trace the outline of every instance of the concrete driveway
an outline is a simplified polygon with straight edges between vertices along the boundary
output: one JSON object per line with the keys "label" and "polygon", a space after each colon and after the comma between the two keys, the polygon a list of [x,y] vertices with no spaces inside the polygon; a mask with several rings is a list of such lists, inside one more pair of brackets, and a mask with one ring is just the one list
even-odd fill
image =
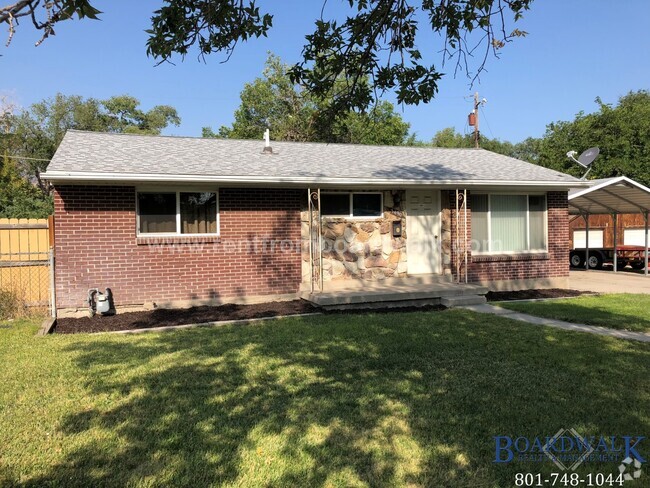
{"label": "concrete driveway", "polygon": [[646,276],[637,272],[629,271],[620,271],[616,273],[610,270],[592,270],[588,271],[580,270],[571,270],[569,277],[569,288],[577,290],[598,292],[601,293],[635,293],[650,294],[650,276]]}

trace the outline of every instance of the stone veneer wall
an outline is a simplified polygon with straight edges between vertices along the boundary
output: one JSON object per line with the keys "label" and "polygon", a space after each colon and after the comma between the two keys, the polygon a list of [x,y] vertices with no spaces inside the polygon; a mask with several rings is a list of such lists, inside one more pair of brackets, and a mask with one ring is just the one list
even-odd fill
{"label": "stone veneer wall", "polygon": [[[383,216],[375,219],[359,219],[323,218],[322,235],[324,281],[351,279],[380,280],[390,277],[404,277],[407,273],[407,263],[406,242],[407,234],[404,191],[393,192],[386,189],[383,193],[384,210]],[[308,283],[310,278],[308,233],[309,225],[308,211],[303,206],[302,213],[302,234],[303,282]],[[402,237],[392,237],[392,223],[395,219],[402,222]],[[393,194],[399,195],[401,201],[396,205]]]}
{"label": "stone veneer wall", "polygon": [[455,192],[442,190],[440,198],[441,200],[441,212],[440,216],[441,220],[441,244],[442,274],[449,277],[453,273],[452,264],[452,246],[453,242],[452,231],[452,208],[455,209],[452,205],[452,201],[455,203]]}
{"label": "stone veneer wall", "polygon": [[[323,232],[324,280],[358,279],[379,280],[389,277],[404,277],[407,273],[407,255],[406,242],[408,231],[406,223],[406,191],[399,191],[401,201],[399,207],[394,207],[391,191],[384,191],[384,217],[371,220],[324,219]],[[470,282],[486,283],[528,280],[537,280],[540,286],[568,276],[568,213],[567,192],[548,192],[548,252],[531,254],[471,255],[471,206],[468,201],[467,220],[468,278]],[[455,274],[455,259],[461,260],[461,277],[465,274],[464,258],[454,250],[454,239],[457,224],[461,226],[459,235],[463,235],[463,213],[456,215],[456,191],[441,190],[441,243],[442,275],[451,276]],[[302,269],[303,283],[310,283],[308,234],[308,212],[302,207]],[[402,238],[392,238],[392,220],[401,219],[404,232]]]}

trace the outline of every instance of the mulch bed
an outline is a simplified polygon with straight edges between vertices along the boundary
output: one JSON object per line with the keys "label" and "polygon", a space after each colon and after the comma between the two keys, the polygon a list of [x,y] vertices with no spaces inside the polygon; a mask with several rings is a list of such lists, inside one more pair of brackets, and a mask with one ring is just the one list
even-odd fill
{"label": "mulch bed", "polygon": [[110,316],[101,316],[77,318],[58,318],[54,332],[62,334],[115,331],[137,329],[143,329],[166,326],[183,325],[219,321],[248,319],[319,312],[319,308],[304,300],[289,301],[244,305],[230,304],[219,306],[204,306],[185,309],[159,309],[148,311],[122,313]]}
{"label": "mulch bed", "polygon": [[[167,326],[182,325],[221,321],[249,319],[320,312],[320,308],[304,300],[287,301],[245,305],[231,304],[216,306],[204,306],[185,309],[158,309],[149,311],[121,313],[116,315],[75,318],[58,318],[54,332],[61,334],[103,332],[138,329],[144,329]],[[575,290],[561,289],[549,289],[545,290],[528,290],[505,292],[489,292],[486,296],[488,301],[499,301],[529,299],[574,297],[590,293]],[[347,314],[362,313],[383,313],[417,311],[438,311],[446,308],[442,306],[416,307],[335,311],[325,312],[330,314],[343,313]]]}
{"label": "mulch bed", "polygon": [[486,295],[487,302],[532,299],[557,298],[564,298],[577,297],[586,294],[594,294],[591,292],[567,289],[543,289],[539,290],[531,289],[529,290],[494,292],[488,292]]}

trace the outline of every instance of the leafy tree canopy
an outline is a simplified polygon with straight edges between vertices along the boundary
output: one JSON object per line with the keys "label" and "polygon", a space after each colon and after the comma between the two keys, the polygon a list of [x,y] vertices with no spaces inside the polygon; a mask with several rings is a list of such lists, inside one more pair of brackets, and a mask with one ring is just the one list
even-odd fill
{"label": "leafy tree canopy", "polygon": [[[415,145],[422,145],[443,148],[472,148],[475,146],[473,133],[463,134],[459,133],[452,127],[448,127],[437,132],[429,143],[413,141]],[[510,142],[497,139],[491,139],[481,135],[480,140],[480,147],[484,149],[506,155],[512,157],[520,157],[520,149],[519,144],[514,144]]]}
{"label": "leafy tree canopy", "polygon": [[583,174],[584,170],[566,157],[566,153],[571,149],[580,152],[594,146],[600,147],[600,155],[594,162],[590,178],[604,178],[624,175],[640,182],[645,185],[650,185],[650,92],[645,89],[622,96],[616,105],[604,104],[600,98],[595,99],[600,109],[592,114],[578,113],[573,121],[560,121],[549,124],[543,137],[536,142],[534,163],[578,176]]}
{"label": "leafy tree canopy", "polygon": [[[291,79],[301,84],[313,95],[319,98],[331,98],[330,110],[336,114],[345,113],[350,109],[366,109],[383,91],[395,91],[399,103],[414,104],[430,101],[437,93],[445,62],[453,62],[455,72],[462,69],[475,78],[480,74],[490,54],[498,55],[499,50],[514,38],[526,35],[524,31],[509,28],[509,23],[519,20],[533,0],[346,0],[349,10],[344,19],[327,18],[327,0],[322,0],[321,16],[315,20],[313,32],[306,34],[301,59],[290,70]],[[194,49],[201,58],[216,51],[230,57],[238,43],[254,38],[268,35],[273,23],[273,14],[260,10],[255,0],[165,0],[163,6],[153,13],[146,52],[160,62],[171,60],[175,54],[185,56]],[[34,26],[43,32],[41,40],[54,33],[54,27],[58,22],[76,17],[96,19],[101,13],[91,5],[91,0],[14,0],[11,4],[0,8],[0,21],[9,25],[9,42],[22,16],[31,19]],[[431,46],[431,35],[440,42],[438,46]],[[473,56],[477,66],[470,66]],[[372,79],[372,86],[363,81]],[[434,60],[443,63],[436,67]],[[340,83],[342,76],[347,82]]]}
{"label": "leafy tree canopy", "polygon": [[409,126],[388,102],[381,102],[362,113],[349,111],[336,118],[329,117],[330,99],[322,100],[314,97],[292,81],[289,75],[290,66],[283,64],[279,57],[270,54],[267,60],[263,75],[245,86],[241,93],[241,103],[235,114],[235,119],[231,127],[222,126],[216,134],[209,127],[203,128],[203,136],[248,139],[261,139],[266,128],[270,129],[273,140],[296,141],[335,142],[366,144],[385,144],[396,145],[404,143],[408,133]]}
{"label": "leafy tree canopy", "polygon": [[53,212],[53,206],[51,198],[45,197],[41,191],[22,176],[19,171],[15,161],[9,157],[7,152],[3,151],[0,155],[0,189],[0,218],[45,218]]}
{"label": "leafy tree canopy", "polygon": [[[585,170],[567,158],[566,153],[571,150],[581,152],[593,146],[600,147],[600,155],[593,164],[589,178],[605,178],[619,176],[627,176],[647,186],[650,185],[650,91],[640,90],[621,97],[616,105],[604,104],[600,98],[595,98],[599,108],[596,112],[588,114],[580,111],[572,121],[559,121],[548,124],[544,136],[540,138],[528,138],[517,144],[481,137],[482,148],[537,164],[579,177],[583,175]],[[473,136],[459,134],[452,128],[446,128],[436,134],[429,145],[436,147],[473,147]]]}
{"label": "leafy tree canopy", "polygon": [[56,96],[37,103],[20,113],[4,112],[0,123],[4,129],[4,133],[0,139],[0,155],[5,151],[14,162],[20,175],[38,186],[44,195],[49,195],[50,187],[40,177],[68,129],[124,133],[158,134],[170,124],[179,125],[181,120],[173,107],[163,105],[154,107],[148,111],[141,110],[137,99],[127,95],[116,96],[102,101],[92,98],[87,98],[57,94]]}

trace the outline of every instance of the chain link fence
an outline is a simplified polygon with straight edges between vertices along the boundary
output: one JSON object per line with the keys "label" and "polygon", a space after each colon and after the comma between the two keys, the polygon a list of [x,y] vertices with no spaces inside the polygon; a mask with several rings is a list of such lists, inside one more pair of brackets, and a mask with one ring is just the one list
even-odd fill
{"label": "chain link fence", "polygon": [[4,295],[6,301],[11,298],[20,302],[21,307],[39,307],[51,309],[53,300],[51,289],[53,281],[53,218],[48,219],[0,219],[0,290]]}

